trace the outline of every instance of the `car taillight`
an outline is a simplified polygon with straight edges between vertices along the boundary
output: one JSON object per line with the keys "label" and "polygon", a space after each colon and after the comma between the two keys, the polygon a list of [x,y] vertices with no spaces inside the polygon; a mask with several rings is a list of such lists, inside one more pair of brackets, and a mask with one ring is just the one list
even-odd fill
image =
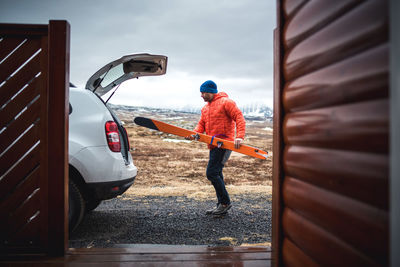
{"label": "car taillight", "polygon": [[111,151],[115,152],[119,152],[121,151],[121,147],[120,138],[118,131],[118,127],[116,123],[113,121],[107,121],[105,125],[106,136],[108,144],[109,147]]}
{"label": "car taillight", "polygon": [[128,134],[126,129],[124,128],[123,128],[125,132],[127,141],[128,141],[128,151],[130,151],[130,143]]}

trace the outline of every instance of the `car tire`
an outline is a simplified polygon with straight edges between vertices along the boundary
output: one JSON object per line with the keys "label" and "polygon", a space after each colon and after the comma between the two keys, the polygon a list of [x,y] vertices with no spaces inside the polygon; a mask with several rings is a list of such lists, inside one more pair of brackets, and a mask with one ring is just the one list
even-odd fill
{"label": "car tire", "polygon": [[69,184],[69,210],[68,214],[69,222],[69,233],[72,233],[81,222],[84,216],[85,212],[85,202],[81,193],[77,185],[70,179]]}
{"label": "car tire", "polygon": [[99,200],[90,200],[86,202],[86,212],[90,212],[97,208],[101,203],[103,201]]}

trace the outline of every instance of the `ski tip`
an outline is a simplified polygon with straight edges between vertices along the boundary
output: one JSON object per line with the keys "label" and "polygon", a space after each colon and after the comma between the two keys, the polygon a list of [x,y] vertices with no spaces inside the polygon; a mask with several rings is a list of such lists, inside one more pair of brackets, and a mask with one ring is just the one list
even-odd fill
{"label": "ski tip", "polygon": [[143,117],[135,117],[133,121],[135,121],[133,122],[139,125],[141,124],[144,119],[147,119]]}
{"label": "ski tip", "polygon": [[157,127],[152,120],[147,118],[141,117],[136,117],[134,120],[134,122],[138,125],[152,129],[157,130],[159,129]]}

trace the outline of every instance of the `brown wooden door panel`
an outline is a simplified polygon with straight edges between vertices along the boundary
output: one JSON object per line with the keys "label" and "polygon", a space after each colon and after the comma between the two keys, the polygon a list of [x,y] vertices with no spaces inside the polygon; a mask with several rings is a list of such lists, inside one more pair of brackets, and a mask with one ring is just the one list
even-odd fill
{"label": "brown wooden door panel", "polygon": [[389,108],[389,43],[388,0],[327,1],[323,0],[304,1],[298,0],[277,1],[277,28],[274,33],[275,38],[274,91],[274,132],[273,213],[274,217],[273,240],[274,266],[309,266],[315,264],[326,266],[379,266],[388,264],[389,224]]}
{"label": "brown wooden door panel", "polygon": [[[332,64],[346,58],[350,57],[363,51],[387,41],[388,34],[378,34],[387,30],[388,18],[383,16],[388,8],[385,1],[378,0],[367,1],[362,4],[356,9],[347,13],[316,33],[297,45],[286,55],[284,63],[286,67],[284,70],[285,79],[289,81],[295,78]],[[366,13],[371,15],[367,18],[364,14]]]}
{"label": "brown wooden door panel", "polygon": [[33,85],[27,87],[8,103],[6,107],[0,111],[0,127],[2,128],[11,124],[14,119],[26,108],[30,106],[33,102],[39,95],[39,87],[35,84],[31,84]]}
{"label": "brown wooden door panel", "polygon": [[1,210],[2,214],[10,214],[8,221],[8,224],[12,224],[13,220],[11,218],[15,217],[16,211],[22,207],[25,203],[27,201],[32,197],[34,192],[39,189],[40,175],[40,168],[37,168],[31,172],[24,180],[19,183],[17,187],[14,188],[2,202],[0,210]]}
{"label": "brown wooden door panel", "polygon": [[313,0],[315,1],[309,1],[296,13],[294,17],[287,18],[287,23],[284,32],[283,44],[286,50],[290,50],[294,46],[309,36],[320,30],[321,28],[325,27],[342,15],[349,11],[362,2],[359,0],[335,1]]}
{"label": "brown wooden door panel", "polygon": [[293,15],[300,7],[306,3],[307,3],[308,0],[284,0],[283,3],[283,11],[286,18],[287,19]]}
{"label": "brown wooden door panel", "polygon": [[382,100],[372,101],[346,105],[293,113],[288,114],[285,119],[283,126],[283,133],[286,144],[294,145],[348,150],[378,153],[388,153],[388,101],[384,99]]}
{"label": "brown wooden door panel", "polygon": [[68,140],[68,113],[69,53],[69,27],[67,21],[52,21],[47,25],[0,24],[0,130],[0,212],[2,216],[0,223],[0,251],[8,253],[33,253],[63,255],[67,248],[68,236],[66,204],[67,200],[68,154],[67,144]]}
{"label": "brown wooden door panel", "polygon": [[[5,199],[3,199],[0,205],[0,210],[1,214],[10,214],[9,218],[13,217],[15,212],[29,197],[35,190],[39,188],[40,174],[40,168],[36,168],[30,173],[14,188],[7,195]],[[13,221],[11,220],[9,223]]]}
{"label": "brown wooden door panel", "polygon": [[36,146],[33,150],[28,153],[21,161],[19,161],[17,165],[0,180],[0,197],[1,195],[0,201],[2,201],[8,197],[15,189],[19,183],[20,183],[32,172],[40,165],[40,146]]}
{"label": "brown wooden door panel", "polygon": [[20,158],[22,158],[25,153],[32,148],[38,143],[39,139],[39,126],[36,124],[30,129],[11,147],[0,157],[0,174],[1,176],[11,169],[14,164],[17,163]]}
{"label": "brown wooden door panel", "polygon": [[41,195],[40,188],[37,188],[31,191],[27,197],[16,210],[12,212],[10,217],[8,218],[8,222],[7,229],[9,229],[8,233],[10,237],[16,235],[14,234],[18,232],[29,225],[30,221],[36,217],[40,214],[40,201]]}
{"label": "brown wooden door panel", "polygon": [[293,178],[285,177],[285,181],[282,189],[284,201],[287,207],[323,228],[335,236],[343,240],[351,246],[359,248],[365,254],[378,259],[384,255],[388,248],[386,241],[388,238],[387,228],[384,227],[388,224],[388,216],[387,212],[381,210],[344,196],[330,192],[324,190]]}
{"label": "brown wooden door panel", "polygon": [[38,99],[29,106],[27,106],[25,110],[13,121],[8,125],[5,130],[0,133],[0,138],[2,141],[0,144],[0,153],[3,153],[5,149],[11,145],[15,140],[15,138],[19,136],[25,132],[29,127],[39,119],[40,115],[40,103],[39,99]]}
{"label": "brown wooden door panel", "polygon": [[388,44],[383,44],[330,66],[301,77],[290,82],[286,83],[283,95],[283,103],[287,112],[306,110],[349,103],[381,98],[388,96]]}
{"label": "brown wooden door panel", "polygon": [[355,249],[317,225],[307,220],[295,212],[287,208],[286,207],[283,214],[282,221],[285,234],[293,243],[308,255],[312,255],[314,261],[323,266],[375,266],[378,264],[370,258]]}
{"label": "brown wooden door panel", "polygon": [[340,194],[350,197],[385,210],[388,210],[388,197],[381,196],[388,196],[388,157],[387,155],[329,149],[323,149],[299,146],[286,146],[283,159],[285,172],[287,176],[291,176],[295,178],[334,192]]}
{"label": "brown wooden door panel", "polygon": [[[45,236],[45,232],[41,231],[41,226],[43,223],[43,216],[37,212],[30,217],[25,225],[11,236],[8,241],[10,246],[17,247],[24,247],[28,242],[32,254],[36,251],[34,250],[43,252],[43,248],[41,246],[42,238],[46,238]],[[35,248],[35,250],[32,249]]]}
{"label": "brown wooden door panel", "polygon": [[299,248],[292,242],[288,239],[287,238],[283,240],[282,250],[283,252],[283,261],[286,267],[287,266],[294,267],[299,266],[299,267],[303,266],[314,267],[321,266],[315,262],[314,261],[314,260],[307,255]]}
{"label": "brown wooden door panel", "polygon": [[7,38],[3,39],[0,43],[0,61],[3,61],[6,56],[7,56],[15,49],[20,45],[21,45],[25,38],[21,37],[16,37],[14,38]]}
{"label": "brown wooden door panel", "polygon": [[33,80],[40,72],[40,60],[41,54],[39,53],[34,57],[26,64],[22,68],[22,69],[13,76],[9,78],[5,84],[0,88],[0,105],[2,106],[7,103],[7,101],[20,91],[23,87],[25,85]]}
{"label": "brown wooden door panel", "polygon": [[0,74],[0,83],[1,83],[12,74],[16,71],[23,65],[36,53],[40,50],[41,46],[41,39],[39,38],[29,39],[29,42],[24,43],[12,54],[8,57],[5,60],[1,65],[2,66]]}

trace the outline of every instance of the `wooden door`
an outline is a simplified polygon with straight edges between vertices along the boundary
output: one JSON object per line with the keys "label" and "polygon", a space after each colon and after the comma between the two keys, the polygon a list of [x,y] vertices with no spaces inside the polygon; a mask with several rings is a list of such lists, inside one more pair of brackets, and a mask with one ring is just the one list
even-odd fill
{"label": "wooden door", "polygon": [[63,254],[67,248],[68,236],[66,215],[68,164],[68,103],[69,69],[69,24],[65,21],[50,21],[49,25],[0,24],[0,217],[0,250],[9,253],[18,253]]}
{"label": "wooden door", "polygon": [[315,0],[287,0],[278,2],[278,25],[275,35],[276,39],[274,129],[276,133],[274,147],[274,215],[273,244],[275,265],[284,266],[372,266],[388,264],[388,174],[389,150],[388,146],[389,118],[388,84],[389,80],[388,3],[383,0],[358,1],[354,0],[331,1]]}

